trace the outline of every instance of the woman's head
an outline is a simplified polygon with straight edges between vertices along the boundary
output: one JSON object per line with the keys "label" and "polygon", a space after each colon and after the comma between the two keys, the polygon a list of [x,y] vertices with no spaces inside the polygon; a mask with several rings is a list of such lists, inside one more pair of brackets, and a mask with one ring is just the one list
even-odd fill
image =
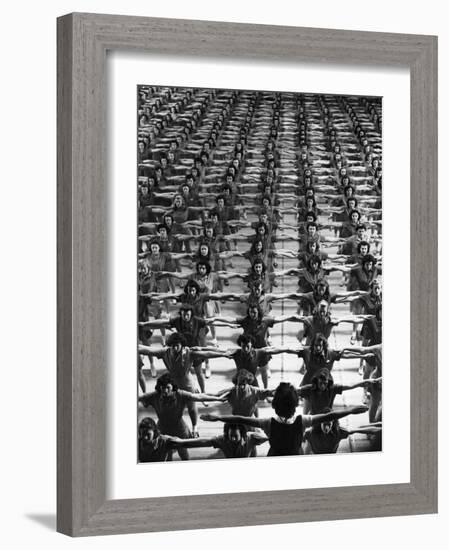
{"label": "woman's head", "polygon": [[158,240],[155,239],[150,242],[150,248],[151,254],[152,254],[156,255],[160,253],[161,249],[161,248],[160,244]]}
{"label": "woman's head", "polygon": [[314,222],[308,222],[306,226],[307,235],[310,237],[311,237],[315,236],[318,230],[318,227],[316,223]]}
{"label": "woman's head", "polygon": [[260,276],[264,273],[265,273],[266,267],[263,261],[261,260],[255,260],[252,265],[251,270],[255,275]]}
{"label": "woman's head", "polygon": [[[331,420],[326,422],[322,422],[317,426],[313,428],[314,433],[315,432],[320,432],[324,434],[329,434],[333,431],[337,429],[338,429],[339,425],[338,420]],[[325,414],[332,412],[330,408],[327,407],[322,410],[322,413]]]}
{"label": "woman's head", "polygon": [[157,438],[160,434],[159,430],[155,421],[151,417],[146,417],[139,423],[138,432],[139,441],[144,442],[149,442]]}
{"label": "woman's head", "polygon": [[361,218],[360,213],[358,210],[352,210],[350,213],[350,218],[352,223],[358,224],[359,223]]}
{"label": "woman's head", "polygon": [[324,298],[329,295],[329,283],[324,279],[319,279],[316,284],[314,290],[316,295],[320,297],[320,298]]}
{"label": "woman's head", "polygon": [[328,344],[327,340],[323,334],[321,333],[317,333],[313,338],[311,344],[311,348],[313,353],[316,354],[322,354],[326,355],[327,353],[328,348]]}
{"label": "woman's head", "polygon": [[210,251],[209,246],[207,243],[201,243],[199,247],[198,254],[200,256],[204,258],[208,258],[209,256]]}
{"label": "woman's head", "polygon": [[252,373],[245,369],[242,369],[237,371],[237,373],[233,376],[232,381],[234,385],[240,387],[244,387],[247,385],[253,385],[255,381],[255,377]]}
{"label": "woman's head", "polygon": [[225,423],[223,429],[223,434],[226,439],[233,443],[240,443],[241,441],[246,439],[247,435],[247,431],[246,427],[242,424],[230,423]]}
{"label": "woman's head", "polygon": [[200,292],[200,288],[197,282],[193,280],[189,280],[186,284],[184,288],[184,293],[187,295],[195,297],[196,295],[197,297]]}
{"label": "woman's head", "polygon": [[268,232],[268,228],[266,224],[262,222],[259,222],[257,225],[256,230],[256,234],[259,235],[263,236],[267,235]]}
{"label": "woman's head", "polygon": [[365,271],[371,271],[373,270],[375,266],[377,261],[375,257],[370,254],[367,254],[363,257],[362,262],[362,266]]}
{"label": "woman's head", "polygon": [[328,369],[323,368],[314,375],[310,383],[319,391],[324,391],[332,386],[334,382],[331,374]]}
{"label": "woman's head", "polygon": [[203,261],[198,261],[196,265],[196,269],[197,273],[201,276],[205,276],[210,274],[211,270],[211,266],[210,266],[209,262]]}
{"label": "woman's head", "polygon": [[250,305],[247,310],[247,315],[250,319],[254,320],[258,320],[262,319],[263,315],[262,310],[259,305]]}
{"label": "woman's head", "polygon": [[292,384],[285,382],[281,382],[275,391],[272,403],[272,406],[277,415],[282,418],[290,418],[294,415],[299,402],[297,391]]}
{"label": "woman's head", "polygon": [[166,345],[171,348],[172,348],[176,351],[181,351],[182,348],[186,346],[186,340],[182,334],[176,332],[171,334],[170,335],[166,341]]}
{"label": "woman's head", "polygon": [[163,218],[163,222],[169,229],[172,227],[173,223],[173,216],[170,214],[165,214]]}
{"label": "woman's head", "polygon": [[382,292],[382,284],[380,280],[378,279],[374,279],[370,284],[370,289],[372,294],[376,296],[380,296]]}
{"label": "woman's head", "polygon": [[254,253],[262,253],[264,248],[264,244],[263,240],[259,239],[256,239],[253,243],[251,247],[251,252]]}
{"label": "woman's head", "polygon": [[316,255],[312,255],[309,259],[307,264],[310,271],[313,272],[318,272],[321,267],[321,261],[320,257]]}
{"label": "woman's head", "polygon": [[177,386],[172,379],[170,373],[166,373],[158,377],[155,387],[155,391],[160,394],[171,393],[177,391],[178,387]]}
{"label": "woman's head", "polygon": [[254,346],[254,338],[251,336],[244,334],[240,334],[237,340],[237,345],[240,346],[243,351],[247,353],[251,352],[251,351]]}
{"label": "woman's head", "polygon": [[180,194],[176,194],[173,199],[173,206],[176,208],[181,208],[185,206],[185,204],[183,196]]}

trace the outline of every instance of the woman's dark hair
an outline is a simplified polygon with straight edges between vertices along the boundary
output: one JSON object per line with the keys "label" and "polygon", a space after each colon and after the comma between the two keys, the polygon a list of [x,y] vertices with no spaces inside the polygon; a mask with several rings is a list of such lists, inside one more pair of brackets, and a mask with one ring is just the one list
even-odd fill
{"label": "woman's dark hair", "polygon": [[357,251],[360,255],[362,245],[363,246],[367,246],[368,248],[367,254],[368,253],[369,255],[370,249],[370,244],[366,241],[360,241],[357,246]]}
{"label": "woman's dark hair", "polygon": [[328,388],[330,388],[333,386],[334,382],[333,378],[329,370],[325,368],[321,369],[313,376],[311,380],[311,384],[315,386],[316,388],[318,380],[321,379],[325,380],[328,384]]}
{"label": "woman's dark hair", "polygon": [[156,229],[158,233],[161,229],[165,229],[167,233],[169,232],[169,228],[163,223],[160,224],[159,223]]}
{"label": "woman's dark hair", "polygon": [[255,342],[253,337],[249,335],[245,334],[240,334],[237,340],[237,345],[242,346],[246,345],[249,343],[251,343],[253,347]]}
{"label": "woman's dark hair", "polygon": [[325,336],[321,333],[316,333],[312,340],[310,347],[312,351],[312,353],[315,348],[316,343],[321,342],[322,344],[324,353],[327,354],[328,348],[328,342]]}
{"label": "woman's dark hair", "polygon": [[313,290],[315,296],[318,296],[317,290],[318,286],[324,286],[326,289],[324,294],[323,295],[319,294],[320,300],[326,300],[329,304],[330,300],[330,291],[329,284],[324,278],[320,278],[316,283]]}
{"label": "woman's dark hair", "polygon": [[372,262],[374,267],[375,264],[376,266],[377,261],[375,257],[370,254],[368,254],[364,256],[362,260],[362,266],[365,266],[367,263]]}
{"label": "woman's dark hair", "polygon": [[369,285],[369,287],[371,290],[375,287],[373,286],[381,286],[381,281],[378,279],[373,279]]}
{"label": "woman's dark hair", "polygon": [[205,225],[204,223],[203,232],[205,236],[206,230],[207,229],[212,229],[213,231],[213,233],[214,237],[216,233],[214,225],[210,223],[206,223]]}
{"label": "woman's dark hair", "polygon": [[174,333],[173,333],[167,338],[166,343],[167,346],[170,347],[180,344],[184,347],[186,346],[186,340],[182,334],[176,332]]}
{"label": "woman's dark hair", "polygon": [[241,385],[246,384],[253,385],[255,378],[253,374],[247,370],[246,369],[242,369],[237,371],[237,373],[233,376],[232,381],[233,385]]}
{"label": "woman's dark hair", "polygon": [[265,230],[265,234],[269,233],[268,232],[268,225],[263,222],[258,222],[255,229],[256,231],[256,236],[259,232],[259,228],[263,226]]}
{"label": "woman's dark hair", "polygon": [[196,269],[197,273],[199,271],[198,268],[202,265],[206,267],[206,274],[209,275],[211,271],[211,267],[209,262],[205,261],[198,261],[196,265]]}
{"label": "woman's dark hair", "polygon": [[[178,390],[178,386],[176,385],[172,379],[171,375],[169,373],[165,373],[158,377],[155,387],[155,391],[158,393],[161,393],[161,389],[166,386],[170,384],[173,388],[173,392]],[[170,335],[173,336],[175,335]]]}
{"label": "woman's dark hair", "polygon": [[353,214],[356,213],[358,216],[359,221],[361,219],[361,215],[359,211],[355,209],[354,209],[350,211],[349,216],[352,219]]}
{"label": "woman's dark hair", "polygon": [[263,318],[263,312],[260,306],[255,304],[252,304],[247,307],[247,316],[249,316],[249,313],[250,309],[257,309],[258,317],[259,320]]}
{"label": "woman's dark hair", "polygon": [[188,293],[189,288],[195,288],[197,292],[197,296],[200,292],[200,287],[197,282],[191,279],[187,281],[187,282],[183,289],[185,294],[189,294]]}
{"label": "woman's dark hair", "polygon": [[316,226],[317,217],[314,211],[308,211],[305,213],[305,217],[304,221],[307,221],[307,218],[312,217],[312,221],[307,223],[307,227],[312,224]]}
{"label": "woman's dark hair", "polygon": [[310,240],[306,241],[306,251],[309,252],[310,252],[310,248],[312,244],[315,244],[316,246],[315,254],[316,256],[320,249],[319,242],[314,240]]}
{"label": "woman's dark hair", "polygon": [[277,415],[282,418],[290,418],[294,415],[299,402],[297,391],[292,384],[285,382],[281,382],[275,391],[272,403],[272,406]]}
{"label": "woman's dark hair", "polygon": [[[187,206],[183,196],[181,193],[177,193],[173,196],[171,208],[174,209],[185,209]],[[182,202],[182,205],[179,207],[175,205],[176,200],[179,196],[180,197]]]}
{"label": "woman's dark hair", "polygon": [[270,195],[263,195],[261,199],[261,203],[262,205],[264,200],[268,200],[268,201],[271,206],[272,200]]}
{"label": "woman's dark hair", "polygon": [[[201,258],[207,258],[208,261],[210,258],[211,252],[210,248],[209,243],[205,242],[200,242],[198,247],[197,256]],[[208,249],[207,256],[201,255],[201,247],[206,246]]]}
{"label": "woman's dark hair", "polygon": [[[338,431],[340,427],[337,419],[334,419],[336,420],[325,422],[328,423],[328,422],[333,424],[332,425],[331,431]],[[312,428],[312,432],[315,433],[322,433],[321,424],[320,422],[319,424],[315,424]],[[327,414],[333,411],[328,407],[327,407],[322,410],[320,414]]]}
{"label": "woman's dark hair", "polygon": [[313,202],[313,207],[315,208],[317,204],[316,201],[314,194],[313,196],[306,196],[305,198],[305,202],[307,205],[307,201],[312,200]]}
{"label": "woman's dark hair", "polygon": [[187,303],[183,303],[180,307],[179,312],[184,311],[188,311],[192,312],[192,316],[194,311],[194,310],[193,306]]}
{"label": "woman's dark hair", "polygon": [[228,191],[229,191],[231,195],[232,193],[232,189],[230,185],[226,184],[224,184],[223,186],[222,184],[221,191],[222,193]]}
{"label": "woman's dark hair", "polygon": [[[255,239],[252,244],[250,250],[250,254],[256,254],[264,251],[265,247],[264,245],[264,241],[261,239]],[[262,248],[261,251],[257,251],[256,248],[256,244],[260,242],[262,244]]]}
{"label": "woman's dark hair", "polygon": [[314,263],[318,264],[319,267],[321,267],[322,261],[321,263],[321,259],[318,255],[314,254],[315,255],[311,255],[307,263],[308,267],[312,267],[310,266]]}
{"label": "woman's dark hair", "polygon": [[159,249],[161,249],[161,245],[159,239],[155,237],[150,240],[149,245],[150,247],[155,244],[159,246]]}
{"label": "woman's dark hair", "polygon": [[246,439],[247,437],[247,431],[246,427],[242,424],[232,423],[225,423],[223,429],[223,433],[225,438],[228,439],[229,437],[229,433],[231,429],[237,430],[241,433],[242,439]]}
{"label": "woman's dark hair", "polygon": [[154,419],[150,417],[145,417],[147,418],[142,419],[138,427],[138,434],[139,440],[143,439],[145,431],[152,430],[154,433],[154,438],[158,437],[160,434],[160,432]]}
{"label": "woman's dark hair", "polygon": [[355,188],[351,185],[350,184],[344,187],[344,194],[346,197],[350,188],[352,190],[352,194],[353,196],[355,192]]}
{"label": "woman's dark hair", "polygon": [[353,211],[357,209],[358,202],[356,198],[352,195],[353,196],[348,197],[346,201],[348,205],[349,201],[353,201],[355,204],[354,203],[354,208],[351,210]]}
{"label": "woman's dark hair", "polygon": [[262,259],[256,258],[258,259],[255,259],[251,266],[250,270],[252,273],[256,273],[255,272],[254,268],[256,264],[262,264],[262,273],[265,273],[266,271],[266,266]]}

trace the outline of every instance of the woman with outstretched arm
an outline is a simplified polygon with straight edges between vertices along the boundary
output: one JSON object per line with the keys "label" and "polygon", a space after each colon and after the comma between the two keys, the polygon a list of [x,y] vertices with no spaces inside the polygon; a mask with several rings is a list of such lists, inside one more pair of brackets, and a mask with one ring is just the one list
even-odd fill
{"label": "woman with outstretched arm", "polygon": [[274,417],[264,419],[234,415],[224,415],[206,414],[199,417],[205,421],[235,423],[243,424],[262,429],[268,437],[270,445],[268,456],[302,455],[302,445],[304,430],[310,427],[342,418],[351,414],[361,414],[367,412],[368,408],[364,406],[352,407],[340,412],[333,412],[315,415],[301,415],[295,416],[299,401],[296,389],[289,383],[281,382],[275,392],[272,404],[275,413]]}

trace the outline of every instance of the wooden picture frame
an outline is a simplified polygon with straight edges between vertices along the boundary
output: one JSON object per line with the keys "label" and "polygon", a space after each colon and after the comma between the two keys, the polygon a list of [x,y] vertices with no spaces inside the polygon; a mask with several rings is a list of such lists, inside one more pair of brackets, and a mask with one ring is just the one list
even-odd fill
{"label": "wooden picture frame", "polygon": [[[223,527],[398,515],[433,513],[437,511],[437,37],[428,36],[364,32],[75,13],[58,18],[58,445],[57,530],[73,536]],[[106,267],[107,263],[106,203],[107,199],[105,130],[106,54],[107,50],[133,50],[141,52],[279,60],[369,64],[409,67],[411,76],[411,394],[410,483],[329,488],[120,500],[106,500],[106,411],[104,392],[107,365],[105,316],[107,311]]]}

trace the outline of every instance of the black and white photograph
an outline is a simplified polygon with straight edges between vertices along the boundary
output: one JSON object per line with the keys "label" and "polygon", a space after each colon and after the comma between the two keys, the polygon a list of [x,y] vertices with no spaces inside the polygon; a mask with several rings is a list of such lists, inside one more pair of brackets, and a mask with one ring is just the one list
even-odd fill
{"label": "black and white photograph", "polygon": [[137,87],[137,302],[138,306],[137,393],[137,435],[138,462],[370,452],[382,451],[382,97],[141,85]]}

